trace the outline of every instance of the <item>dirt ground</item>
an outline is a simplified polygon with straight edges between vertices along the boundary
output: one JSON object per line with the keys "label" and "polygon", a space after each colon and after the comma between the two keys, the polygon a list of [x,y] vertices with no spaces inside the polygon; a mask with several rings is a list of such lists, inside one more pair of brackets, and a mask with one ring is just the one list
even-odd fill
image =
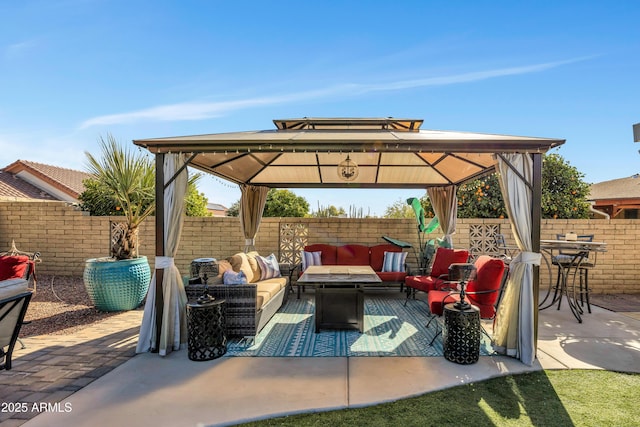
{"label": "dirt ground", "polygon": [[98,311],[92,304],[85,289],[82,277],[74,277],[43,275],[37,274],[36,290],[32,298],[25,317],[25,322],[31,322],[21,327],[20,337],[26,337],[36,335],[61,335],[72,334],[90,325],[103,320],[115,314]]}

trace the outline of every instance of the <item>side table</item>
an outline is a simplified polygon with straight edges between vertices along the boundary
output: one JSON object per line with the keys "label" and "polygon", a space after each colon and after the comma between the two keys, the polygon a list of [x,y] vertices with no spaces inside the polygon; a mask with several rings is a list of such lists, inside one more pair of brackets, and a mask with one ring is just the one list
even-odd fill
{"label": "side table", "polygon": [[479,359],[481,333],[480,314],[478,306],[469,305],[463,309],[457,308],[454,303],[445,305],[444,310],[443,346],[444,352],[444,357],[448,360],[460,364],[471,364],[476,363]]}
{"label": "side table", "polygon": [[225,316],[226,308],[224,298],[219,300],[201,301],[187,304],[187,328],[188,356],[190,360],[197,361],[204,361],[218,358],[226,353],[226,321]]}

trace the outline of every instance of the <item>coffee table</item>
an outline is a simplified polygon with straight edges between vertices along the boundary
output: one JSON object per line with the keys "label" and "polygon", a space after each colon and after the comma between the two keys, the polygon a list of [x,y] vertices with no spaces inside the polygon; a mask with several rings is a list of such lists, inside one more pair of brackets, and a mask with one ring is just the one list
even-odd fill
{"label": "coffee table", "polygon": [[305,285],[311,285],[315,287],[315,332],[319,333],[321,329],[356,329],[362,333],[363,329],[364,307],[364,285],[381,283],[381,280],[370,266],[309,266],[298,280],[298,286]]}

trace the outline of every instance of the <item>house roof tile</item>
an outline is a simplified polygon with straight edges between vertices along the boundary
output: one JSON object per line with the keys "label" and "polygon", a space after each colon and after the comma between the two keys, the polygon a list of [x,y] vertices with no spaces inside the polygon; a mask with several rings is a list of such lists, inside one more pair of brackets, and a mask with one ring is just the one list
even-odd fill
{"label": "house roof tile", "polygon": [[589,200],[629,199],[640,198],[640,174],[636,174],[630,177],[616,179],[593,184],[591,186]]}

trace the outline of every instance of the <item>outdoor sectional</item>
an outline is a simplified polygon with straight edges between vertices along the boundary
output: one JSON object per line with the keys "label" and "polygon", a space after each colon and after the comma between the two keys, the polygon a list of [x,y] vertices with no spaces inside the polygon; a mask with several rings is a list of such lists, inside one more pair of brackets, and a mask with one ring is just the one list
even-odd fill
{"label": "outdoor sectional", "polygon": [[[381,244],[372,246],[368,246],[357,244],[350,244],[339,246],[324,244],[313,244],[304,247],[304,252],[321,252],[320,260],[322,265],[368,265],[373,269],[384,284],[399,284],[402,292],[407,272],[407,268],[406,263],[403,263],[401,271],[383,271],[383,264],[385,260],[385,252],[389,252],[398,253],[402,252],[402,248],[391,244]],[[303,275],[302,265],[299,270]]]}
{"label": "outdoor sectional", "polygon": [[[273,316],[286,300],[288,283],[291,269],[289,264],[279,263],[280,276],[261,280],[262,271],[256,259],[259,254],[255,252],[238,253],[224,260],[216,261],[214,265],[213,277],[208,281],[209,294],[217,299],[224,299],[226,308],[226,325],[228,337],[241,337],[253,339]],[[223,273],[229,270],[242,271],[247,279],[248,284],[224,285],[223,280]],[[194,302],[202,295],[205,288],[204,284],[190,284],[185,287],[189,302]]]}

